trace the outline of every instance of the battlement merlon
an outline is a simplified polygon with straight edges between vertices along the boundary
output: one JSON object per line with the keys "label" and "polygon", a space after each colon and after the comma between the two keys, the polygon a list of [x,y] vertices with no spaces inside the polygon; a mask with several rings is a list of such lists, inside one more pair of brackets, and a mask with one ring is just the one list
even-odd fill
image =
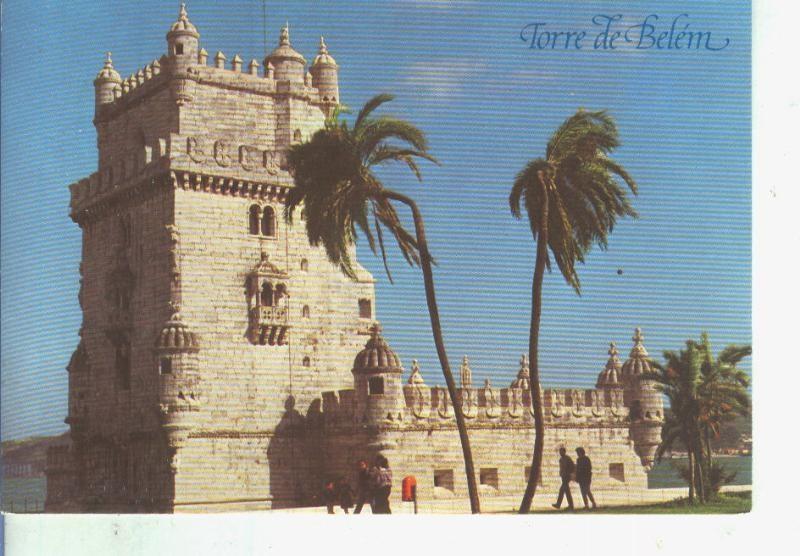
{"label": "battlement merlon", "polygon": [[[586,389],[544,389],[543,394],[545,420],[548,426],[609,426],[628,427],[629,409],[623,405],[622,390]],[[509,422],[532,425],[533,414],[529,391],[513,387],[496,389],[488,385],[482,388],[457,388],[457,399],[463,410],[469,426],[481,426],[487,423]],[[437,424],[454,423],[454,413],[447,390],[443,387],[429,387],[423,384],[411,383],[403,386],[404,404],[402,415],[388,415],[375,425],[426,426]],[[322,393],[323,413],[327,423],[343,425],[364,423],[363,416],[356,415],[354,390],[349,389]]]}
{"label": "battlement merlon", "polygon": [[324,38],[320,38],[319,51],[310,68],[306,69],[306,60],[289,43],[288,24],[281,29],[279,46],[263,60],[263,72],[259,73],[260,63],[253,58],[245,68],[239,54],[235,55],[227,67],[227,57],[219,50],[214,57],[213,66],[208,66],[208,52],[199,45],[200,34],[195,26],[189,21],[185,6],[181,5],[179,16],[167,35],[168,52],[123,79],[114,67],[110,52],[94,82],[96,97],[95,126],[111,121],[145,99],[167,89],[178,108],[193,101],[196,86],[206,86],[243,91],[257,95],[293,97],[319,107],[327,115],[339,102],[338,79],[338,65],[329,53]]}

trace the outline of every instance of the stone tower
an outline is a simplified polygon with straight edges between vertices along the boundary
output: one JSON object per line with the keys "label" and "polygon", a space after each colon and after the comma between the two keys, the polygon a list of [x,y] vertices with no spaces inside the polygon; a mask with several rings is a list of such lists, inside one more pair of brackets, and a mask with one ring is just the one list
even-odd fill
{"label": "stone tower", "polygon": [[184,5],[167,33],[167,53],[122,80],[109,55],[95,81],[98,170],[71,186],[71,217],[82,229],[81,287],[79,297],[83,313],[81,341],[70,364],[69,423],[72,439],[68,458],[61,454],[48,473],[56,491],[48,493],[48,511],[189,511],[202,508],[239,509],[278,507],[302,503],[312,493],[303,491],[319,468],[308,426],[319,412],[321,392],[352,385],[351,364],[374,323],[374,285],[371,275],[359,266],[356,281],[345,278],[320,249],[308,245],[301,214],[294,228],[283,221],[282,200],[293,183],[284,163],[287,147],[304,140],[324,124],[325,114],[339,102],[336,64],[323,43],[310,75],[305,60],[290,44],[288,25],[281,30],[278,47],[265,58],[263,74],[253,59],[245,69],[238,53],[228,68],[223,53],[216,54],[213,67]]}

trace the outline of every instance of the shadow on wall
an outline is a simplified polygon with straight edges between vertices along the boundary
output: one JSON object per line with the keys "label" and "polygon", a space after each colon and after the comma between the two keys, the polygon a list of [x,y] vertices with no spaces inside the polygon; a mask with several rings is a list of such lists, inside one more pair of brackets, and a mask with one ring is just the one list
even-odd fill
{"label": "shadow on wall", "polygon": [[321,487],[319,483],[320,463],[321,403],[318,398],[312,402],[305,417],[297,410],[295,397],[289,394],[284,403],[285,411],[267,447],[267,456],[269,463],[270,492],[272,497],[272,509],[313,505],[318,498]]}

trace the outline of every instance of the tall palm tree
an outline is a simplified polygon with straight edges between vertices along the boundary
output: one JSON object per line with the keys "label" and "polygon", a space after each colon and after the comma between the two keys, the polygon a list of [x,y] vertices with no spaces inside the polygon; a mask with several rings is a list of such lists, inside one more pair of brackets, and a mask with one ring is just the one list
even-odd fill
{"label": "tall palm tree", "polygon": [[[381,94],[369,100],[358,114],[352,127],[335,111],[322,129],[316,132],[308,142],[293,146],[289,151],[287,160],[296,185],[289,191],[285,205],[285,216],[291,223],[293,210],[302,202],[305,207],[307,236],[312,245],[322,245],[330,261],[338,266],[347,277],[356,278],[351,255],[359,230],[365,235],[373,254],[379,250],[388,278],[392,281],[384,245],[384,229],[393,235],[407,263],[421,267],[435,345],[454,411],[464,457],[471,511],[479,514],[480,508],[472,454],[462,408],[457,399],[456,386],[446,353],[435,294],[432,269],[433,261],[429,251],[422,216],[416,203],[408,196],[386,188],[374,172],[377,166],[398,162],[406,164],[421,182],[421,175],[417,160],[437,161],[427,152],[427,141],[423,131],[403,120],[387,116],[373,117],[372,113],[383,104],[393,99],[393,95]],[[415,227],[413,236],[403,226],[392,202],[401,203],[410,209]]]}
{"label": "tall palm tree", "polygon": [[521,206],[525,208],[532,234],[537,245],[532,287],[532,305],[529,342],[530,384],[534,416],[535,435],[532,468],[519,511],[524,514],[529,511],[541,473],[544,433],[538,350],[541,314],[542,285],[545,268],[550,269],[550,253],[565,279],[580,295],[580,282],[575,269],[576,262],[584,262],[586,253],[596,243],[604,249],[618,217],[637,216],[617,178],[621,178],[635,195],[637,185],[624,168],[608,156],[620,144],[615,121],[605,111],[595,112],[580,110],[562,124],[549,140],[544,157],[530,161],[517,175],[509,197],[510,208],[514,217],[521,218]]}

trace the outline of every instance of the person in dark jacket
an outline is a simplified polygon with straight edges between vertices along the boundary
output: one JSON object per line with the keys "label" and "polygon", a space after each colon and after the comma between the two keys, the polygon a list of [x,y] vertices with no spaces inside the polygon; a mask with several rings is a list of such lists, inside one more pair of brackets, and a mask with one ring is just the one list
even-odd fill
{"label": "person in dark jacket", "polygon": [[371,474],[374,500],[372,507],[373,514],[391,514],[389,498],[391,492],[392,482],[392,473],[387,458],[381,455],[377,455]]}
{"label": "person in dark jacket", "polygon": [[570,489],[569,483],[575,470],[575,465],[572,459],[568,456],[564,447],[559,450],[560,456],[559,465],[561,481],[562,481],[558,496],[557,502],[552,506],[559,510],[564,497],[565,495],[568,503],[568,509],[573,510],[574,508],[573,500]]}
{"label": "person in dark jacket", "polygon": [[351,487],[344,477],[340,477],[336,484],[336,493],[338,502],[345,514],[349,514],[349,509],[353,507],[353,492]]}
{"label": "person in dark jacket", "polygon": [[577,456],[576,465],[576,481],[578,482],[585,507],[587,510],[589,507],[589,501],[591,501],[593,509],[597,507],[595,500],[591,491],[592,467],[590,458],[586,454],[584,448],[580,447],[576,449]]}
{"label": "person in dark jacket", "polygon": [[365,503],[370,505],[372,508],[373,499],[369,466],[365,460],[360,460],[357,465],[357,496],[354,514],[360,514]]}
{"label": "person in dark jacket", "polygon": [[335,481],[330,479],[325,482],[323,490],[323,498],[327,507],[327,514],[334,514],[334,506],[336,502],[336,498]]}

